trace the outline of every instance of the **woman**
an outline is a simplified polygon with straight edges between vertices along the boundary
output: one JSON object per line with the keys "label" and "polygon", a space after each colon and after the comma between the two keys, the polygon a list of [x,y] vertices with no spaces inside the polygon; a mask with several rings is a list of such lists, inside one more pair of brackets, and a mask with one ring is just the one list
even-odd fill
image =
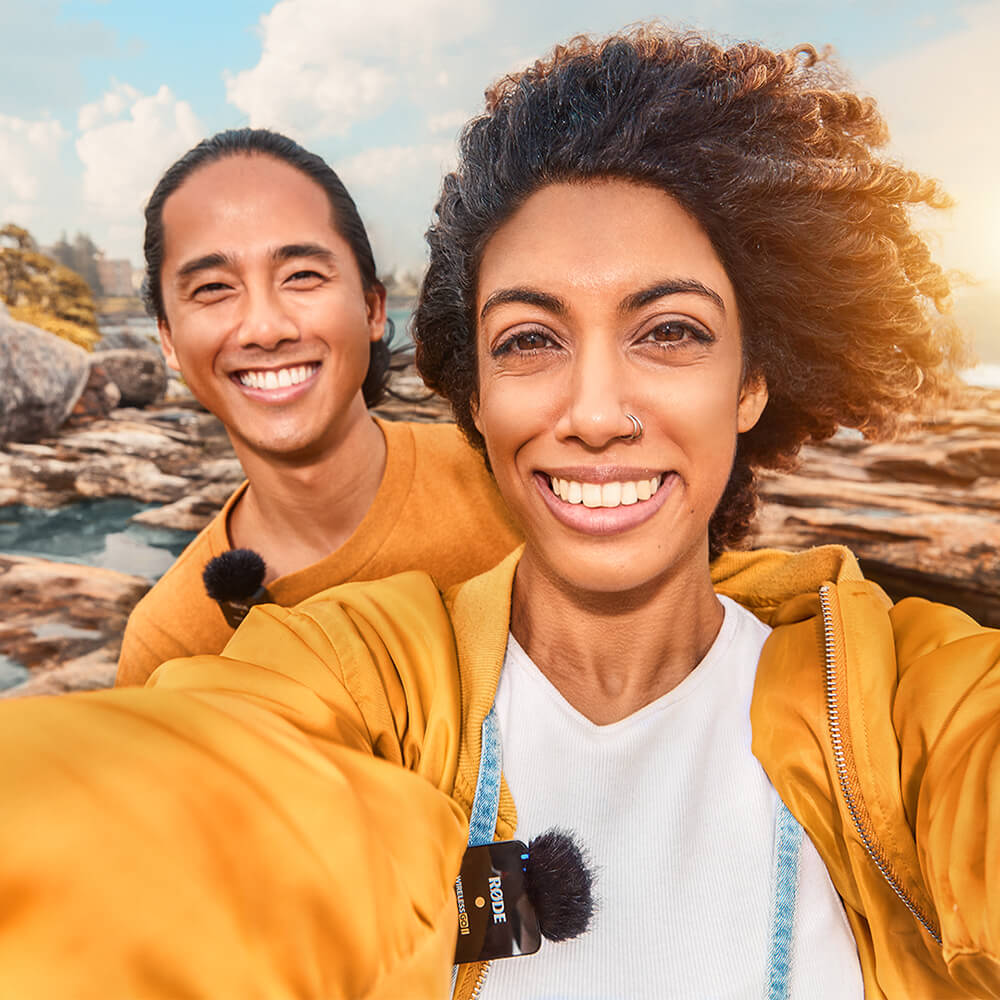
{"label": "woman", "polygon": [[[600,910],[588,934],[533,956],[459,970],[455,996],[640,996],[955,997],[1000,995],[1000,911],[987,892],[1000,859],[988,818],[996,811],[1000,638],[957,611],[917,600],[892,605],[840,547],[799,554],[722,551],[744,537],[754,509],[753,468],[788,463],[801,442],[849,424],[875,435],[947,385],[954,333],[932,317],[948,286],[907,221],[906,203],[941,201],[934,186],[877,160],[871,149],[885,133],[873,106],[831,85],[811,50],[777,54],[644,30],[598,44],[579,40],[491,91],[486,114],[466,127],[458,171],[446,178],[415,328],[422,374],[447,395],[466,434],[481,446],[527,541],[522,552],[442,597],[422,574],[335,588],[296,609],[256,608],[220,656],[171,661],[144,692],[121,691],[8,711],[3,724],[39,750],[30,775],[47,782],[87,835],[88,871],[47,894],[33,878],[18,920],[66,938],[62,913],[94,902],[94,872],[114,871],[109,894],[148,917],[114,928],[119,982],[150,996],[153,982],[197,995],[210,982],[219,996],[444,996],[456,926],[451,886],[464,844],[570,824],[598,867]],[[130,764],[107,780],[94,760],[127,734],[158,778],[136,807]],[[73,728],[74,763],[101,794],[74,795],[43,737],[57,725]],[[15,872],[65,871],[64,852],[20,846]],[[137,830],[152,842],[155,885],[143,880]],[[45,975],[36,959],[21,995],[44,996]],[[0,892],[15,878],[1,867]]]}

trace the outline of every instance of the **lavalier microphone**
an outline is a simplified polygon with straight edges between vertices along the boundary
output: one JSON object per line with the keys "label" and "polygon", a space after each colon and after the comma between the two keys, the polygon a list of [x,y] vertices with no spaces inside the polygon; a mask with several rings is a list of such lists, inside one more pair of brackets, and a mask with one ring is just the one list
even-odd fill
{"label": "lavalier microphone", "polygon": [[263,558],[252,549],[236,548],[227,551],[206,562],[202,577],[208,596],[218,603],[227,623],[234,629],[240,624],[254,605],[272,602],[272,597],[263,584],[266,568]]}

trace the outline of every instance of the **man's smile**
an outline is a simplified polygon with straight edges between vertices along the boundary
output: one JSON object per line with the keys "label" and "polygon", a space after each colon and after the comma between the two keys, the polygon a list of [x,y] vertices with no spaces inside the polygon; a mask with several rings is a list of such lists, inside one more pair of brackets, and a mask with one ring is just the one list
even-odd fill
{"label": "man's smile", "polygon": [[267,390],[296,386],[308,380],[320,367],[319,361],[274,369],[247,369],[234,372],[232,377],[245,387],[254,389]]}

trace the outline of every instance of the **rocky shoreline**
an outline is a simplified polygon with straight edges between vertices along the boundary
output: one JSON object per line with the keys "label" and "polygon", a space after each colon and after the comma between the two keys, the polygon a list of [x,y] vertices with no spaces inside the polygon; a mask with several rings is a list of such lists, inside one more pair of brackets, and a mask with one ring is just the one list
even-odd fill
{"label": "rocky shoreline", "polygon": [[[889,444],[868,444],[852,433],[802,450],[800,469],[788,474],[764,473],[760,480],[762,503],[753,545],[797,548],[832,542],[846,544],[857,553],[866,572],[894,596],[917,595],[958,605],[984,622],[1000,627],[1000,391],[969,390],[961,402],[906,438]],[[29,444],[8,443],[0,448],[0,504],[53,507],[84,498],[122,496],[160,505],[135,517],[145,524],[199,531],[243,478],[221,425],[192,401],[171,401],[136,409],[116,409],[101,418],[74,417],[62,431]],[[150,585],[143,577],[39,559],[0,555],[0,601],[5,617],[0,626],[0,653],[29,668],[30,678],[0,696],[56,692],[110,684],[127,612]],[[444,402],[427,394],[411,367],[393,373],[393,395],[375,412],[388,419],[442,420],[449,415]]]}

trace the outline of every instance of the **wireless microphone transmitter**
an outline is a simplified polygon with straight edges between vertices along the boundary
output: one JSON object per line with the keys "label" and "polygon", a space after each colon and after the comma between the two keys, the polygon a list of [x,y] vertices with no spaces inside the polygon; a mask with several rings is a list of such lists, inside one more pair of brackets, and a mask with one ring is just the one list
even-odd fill
{"label": "wireless microphone transmitter", "polygon": [[539,949],[542,937],[559,942],[578,936],[587,929],[595,907],[592,893],[593,877],[583,853],[568,834],[552,829],[533,839],[528,846],[517,840],[491,843],[467,848],[455,887],[459,926],[455,960],[457,964],[532,954]]}

